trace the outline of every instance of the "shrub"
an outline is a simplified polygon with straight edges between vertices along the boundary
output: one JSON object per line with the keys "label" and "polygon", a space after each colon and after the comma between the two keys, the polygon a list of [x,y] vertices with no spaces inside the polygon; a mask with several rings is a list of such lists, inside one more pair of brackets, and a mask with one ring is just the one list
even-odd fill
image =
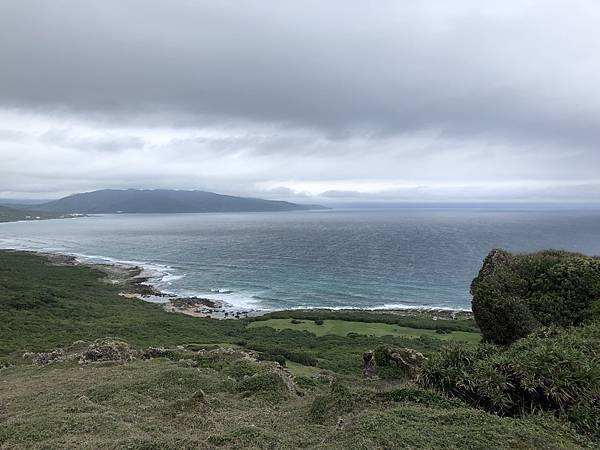
{"label": "shrub", "polygon": [[320,319],[316,319],[315,321],[314,319],[314,323],[317,325],[323,325],[324,321]]}
{"label": "shrub", "polygon": [[268,353],[259,353],[258,356],[258,360],[263,361],[273,361],[278,363],[285,368],[286,364],[286,359],[284,355],[278,354],[273,355]]}
{"label": "shrub", "polygon": [[530,254],[512,254],[503,250],[495,249],[488,254],[478,275],[471,284],[473,314],[485,341],[501,344],[509,344],[529,334],[537,328],[556,324],[564,327],[581,323],[595,314],[593,305],[600,297],[600,259],[573,253],[551,250]]}
{"label": "shrub", "polygon": [[600,323],[595,322],[581,327],[562,329],[556,327],[544,328],[517,342],[508,348],[484,345],[475,351],[466,350],[456,345],[447,347],[430,358],[425,364],[418,377],[419,382],[425,387],[434,388],[450,393],[474,405],[501,415],[518,416],[541,410],[553,411],[569,419],[582,430],[592,430],[599,419],[598,414],[588,414],[598,403],[600,388]]}
{"label": "shrub", "polygon": [[350,412],[359,407],[364,405],[369,399],[352,392],[344,385],[337,380],[334,380],[331,385],[330,392],[315,397],[311,405],[309,412],[309,419],[313,422],[323,424],[337,420],[342,415]]}
{"label": "shrub", "polygon": [[290,322],[293,324],[299,324],[304,323],[300,320],[296,319],[292,319]]}
{"label": "shrub", "polygon": [[453,398],[449,398],[446,396],[430,389],[425,389],[409,385],[392,391],[382,392],[374,394],[375,398],[380,400],[396,402],[416,403],[424,406],[440,408],[450,408],[463,407],[466,405],[458,400]]}
{"label": "shrub", "polygon": [[289,360],[294,362],[308,366],[317,366],[318,362],[317,358],[316,358],[310,354],[303,352],[285,352],[283,355]]}
{"label": "shrub", "polygon": [[237,383],[236,389],[239,391],[249,393],[260,393],[283,394],[287,393],[287,388],[280,376],[275,373],[271,372],[269,373],[259,373],[245,377]]}
{"label": "shrub", "polygon": [[292,377],[278,366],[272,364],[250,363],[253,367],[248,366],[237,371],[237,382],[234,386],[235,390],[243,393],[244,396],[249,396],[255,394],[265,394],[272,399],[278,398],[282,395],[297,392]]}

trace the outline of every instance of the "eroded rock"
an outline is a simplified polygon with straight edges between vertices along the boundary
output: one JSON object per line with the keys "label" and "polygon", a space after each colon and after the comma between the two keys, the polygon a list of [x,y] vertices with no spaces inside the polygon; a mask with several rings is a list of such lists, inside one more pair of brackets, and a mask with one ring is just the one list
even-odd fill
{"label": "eroded rock", "polygon": [[406,376],[411,377],[415,376],[418,369],[420,367],[427,361],[427,358],[421,353],[413,349],[403,347],[381,346],[374,351],[374,359],[377,365],[381,367],[395,367]]}
{"label": "eroded rock", "polygon": [[137,356],[137,352],[135,350],[131,349],[128,343],[122,340],[111,338],[102,338],[95,341],[82,353],[79,359],[79,364],[86,364],[90,362],[103,361],[118,361],[125,362],[134,360]]}
{"label": "eroded rock", "polygon": [[[57,349],[50,352],[35,353],[31,356],[33,365],[34,364],[43,366],[56,362],[66,361],[67,356],[63,349]],[[22,357],[26,357],[25,353]]]}
{"label": "eroded rock", "polygon": [[363,377],[370,378],[376,376],[377,370],[377,366],[373,350],[363,353]]}

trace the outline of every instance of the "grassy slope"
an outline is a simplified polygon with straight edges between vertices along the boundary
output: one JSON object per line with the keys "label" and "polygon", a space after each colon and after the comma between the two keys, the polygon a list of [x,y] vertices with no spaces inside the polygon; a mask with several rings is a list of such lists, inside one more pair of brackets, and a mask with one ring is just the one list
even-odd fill
{"label": "grassy slope", "polygon": [[[18,359],[24,351],[42,351],[69,344],[76,340],[90,340],[104,336],[121,337],[137,347],[194,343],[242,343],[249,348],[273,354],[308,356],[319,359],[319,367],[346,373],[359,372],[362,352],[377,346],[380,342],[411,347],[426,353],[437,349],[444,343],[440,338],[448,335],[422,336],[417,339],[404,336],[387,336],[383,337],[330,335],[320,336],[296,330],[277,331],[269,327],[246,328],[247,322],[230,320],[224,321],[197,318],[165,312],[160,306],[135,299],[125,299],[118,295],[120,288],[98,280],[100,274],[85,267],[70,267],[53,265],[43,258],[32,254],[15,252],[0,252],[0,324],[0,359]],[[295,358],[300,363],[303,358]]]}
{"label": "grassy slope", "polygon": [[[372,401],[366,404],[346,405],[328,404],[327,415],[314,415],[315,406],[328,397],[329,388],[321,383],[299,396],[268,386],[252,391],[239,391],[227,372],[208,367],[188,368],[162,358],[147,362],[139,361],[124,365],[95,365],[80,369],[64,363],[40,369],[32,366],[4,369],[0,386],[0,444],[8,448],[117,448],[241,448],[486,448],[580,448],[585,443],[570,430],[551,417],[522,420],[501,418],[461,406],[439,407],[409,402]],[[199,399],[197,394],[201,388],[205,394]],[[338,427],[338,417],[343,417],[343,423]]]}
{"label": "grassy slope", "polygon": [[417,338],[423,336],[445,340],[449,340],[466,342],[470,344],[477,344],[480,340],[480,334],[472,332],[463,332],[459,331],[446,334],[438,334],[432,330],[418,329],[382,323],[369,323],[338,320],[325,320],[322,325],[318,325],[313,321],[304,321],[298,324],[293,323],[288,319],[271,319],[264,321],[255,321],[248,326],[252,328],[264,326],[270,327],[278,330],[287,329],[308,331],[318,336],[322,336],[330,334],[344,336],[353,333],[379,337],[389,335],[410,338]]}
{"label": "grassy slope", "polygon": [[71,267],[51,265],[46,259],[32,254],[16,252],[0,252],[0,358],[25,351],[41,351],[68,344],[80,339],[89,340],[104,336],[121,336],[136,346],[173,345],[185,342],[194,342],[201,338],[205,342],[229,342],[233,339],[226,333],[235,334],[243,329],[242,323],[212,321],[167,313],[159,306],[133,299],[125,299],[118,295],[119,288],[100,281],[99,273],[84,267]]}
{"label": "grassy slope", "polygon": [[[87,268],[54,266],[42,257],[24,253],[0,252],[0,357],[17,364],[0,370],[0,448],[99,448],[171,448],[210,447],[293,448],[304,447],[333,448],[543,448],[580,448],[587,442],[564,423],[548,416],[519,419],[501,418],[448,401],[428,391],[410,395],[390,396],[390,390],[415,390],[398,380],[365,381],[360,377],[361,353],[383,341],[431,352],[443,343],[436,337],[409,338],[329,335],[318,337],[308,332],[287,329],[279,332],[269,327],[246,328],[248,322],[202,319],[168,313],[151,304],[119,297],[117,288],[99,280],[99,274]],[[248,384],[242,375],[259,374],[263,363],[251,364],[217,360],[193,367],[165,359],[118,364],[94,363],[82,368],[72,361],[43,367],[32,366],[18,356],[25,350],[46,350],[82,339],[89,340],[108,335],[123,337],[136,347],[217,342],[228,347],[231,343],[276,354],[292,350],[317,356],[321,367],[340,371],[339,379],[354,395],[336,394],[326,382],[301,377],[296,380],[301,395],[290,393],[275,382]],[[290,362],[290,372],[306,376],[317,369]]]}

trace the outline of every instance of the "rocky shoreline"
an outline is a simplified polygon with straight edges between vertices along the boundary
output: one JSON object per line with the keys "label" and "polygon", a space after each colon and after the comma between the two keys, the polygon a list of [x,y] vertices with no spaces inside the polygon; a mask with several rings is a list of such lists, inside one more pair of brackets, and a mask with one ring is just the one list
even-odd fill
{"label": "rocky shoreline", "polygon": [[152,277],[144,275],[145,269],[139,266],[120,264],[106,264],[82,262],[74,256],[49,253],[41,253],[54,264],[76,266],[87,266],[100,273],[103,280],[107,283],[121,287],[120,295],[125,298],[135,298],[162,305],[164,309],[170,312],[186,314],[197,317],[207,317],[219,319],[238,319],[263,314],[258,311],[249,311],[233,308],[222,301],[194,296],[190,297],[183,297],[161,291],[151,284]]}
{"label": "rocky shoreline", "polygon": [[[161,304],[166,311],[198,317],[205,317],[219,319],[240,319],[267,314],[272,311],[260,310],[245,310],[234,308],[222,301],[194,296],[190,297],[184,297],[162,292],[151,284],[152,277],[144,275],[144,267],[114,263],[105,264],[81,262],[74,256],[49,253],[40,253],[54,263],[61,265],[85,266],[97,271],[105,282],[122,287],[119,295],[125,298],[135,298],[154,303]],[[435,319],[450,320],[470,316],[471,312],[467,311],[425,307],[421,308],[393,309],[387,310],[317,308],[323,311],[363,311],[375,314],[396,314],[406,316],[421,316]]]}

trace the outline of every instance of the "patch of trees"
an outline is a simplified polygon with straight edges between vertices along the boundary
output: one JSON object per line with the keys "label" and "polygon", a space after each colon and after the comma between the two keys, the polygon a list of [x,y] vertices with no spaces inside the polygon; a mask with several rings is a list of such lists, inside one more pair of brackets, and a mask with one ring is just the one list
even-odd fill
{"label": "patch of trees", "polygon": [[479,274],[473,281],[471,286],[473,314],[485,341],[497,344],[506,345],[526,336],[539,327],[554,325],[565,327],[579,324],[596,315],[600,304],[600,258],[562,251],[550,250],[529,254],[514,254],[495,248],[485,259]]}

